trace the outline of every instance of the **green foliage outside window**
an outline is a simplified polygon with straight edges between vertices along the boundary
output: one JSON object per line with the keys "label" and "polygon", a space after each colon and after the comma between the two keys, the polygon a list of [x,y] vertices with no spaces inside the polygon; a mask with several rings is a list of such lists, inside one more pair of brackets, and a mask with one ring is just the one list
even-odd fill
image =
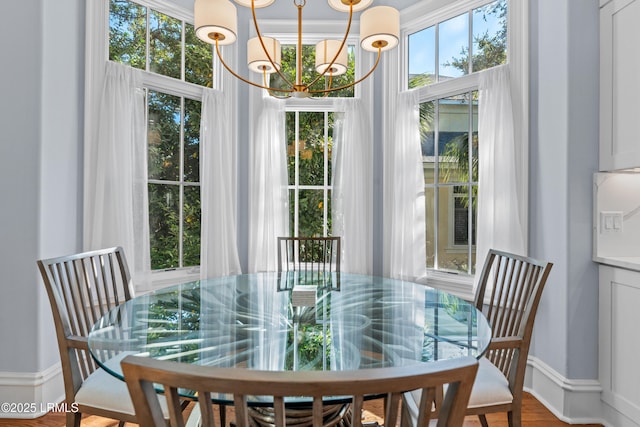
{"label": "green foliage outside window", "polygon": [[[152,269],[160,269],[196,266],[200,264],[200,244],[201,214],[199,170],[201,102],[184,96],[172,95],[156,89],[147,91],[147,120],[149,211],[151,262]],[[212,87],[213,77],[213,52],[211,46],[197,39],[193,25],[128,0],[110,0],[109,26],[109,59],[154,73],[206,87]]]}
{"label": "green foliage outside window", "polygon": [[[296,83],[296,45],[283,45],[281,50],[282,54],[282,66],[281,70],[289,82]],[[302,80],[305,84],[311,83],[318,75],[315,69],[315,46],[311,45],[303,45]],[[331,87],[339,87],[353,82],[355,75],[355,57],[353,45],[348,47],[348,68],[346,73],[342,75],[334,77],[331,81]],[[276,88],[285,88],[289,87],[278,73],[272,73],[270,80],[270,86]],[[354,86],[329,93],[327,96],[332,97],[354,97]],[[315,90],[319,90],[326,89],[329,84],[329,78],[325,76],[319,79],[310,89]],[[286,96],[287,94],[283,92],[275,94],[281,96]],[[313,96],[323,96],[321,93]]]}

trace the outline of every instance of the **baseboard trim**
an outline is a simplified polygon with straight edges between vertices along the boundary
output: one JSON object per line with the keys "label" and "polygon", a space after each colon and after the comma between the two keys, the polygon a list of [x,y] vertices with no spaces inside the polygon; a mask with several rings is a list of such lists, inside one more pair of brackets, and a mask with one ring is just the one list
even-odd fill
{"label": "baseboard trim", "polygon": [[603,417],[601,396],[602,388],[598,380],[572,380],[565,378],[539,359],[529,356],[525,381],[525,390],[529,392],[553,413],[560,420],[570,424],[600,424],[607,425]]}
{"label": "baseboard trim", "polygon": [[64,389],[61,366],[59,362],[40,372],[0,372],[0,414],[0,418],[13,419],[30,419],[39,417],[45,414],[53,408],[60,402],[64,400]]}

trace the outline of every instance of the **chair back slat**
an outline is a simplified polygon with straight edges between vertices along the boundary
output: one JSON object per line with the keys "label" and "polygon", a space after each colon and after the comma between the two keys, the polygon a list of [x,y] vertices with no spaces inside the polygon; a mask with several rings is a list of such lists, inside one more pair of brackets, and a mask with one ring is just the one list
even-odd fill
{"label": "chair back slat", "polygon": [[[157,394],[144,392],[153,389],[154,384],[162,385],[170,408],[178,398],[176,390],[182,388],[194,391],[199,397],[202,425],[207,427],[216,425],[211,408],[211,392],[234,395],[236,427],[250,427],[262,424],[251,418],[251,411],[271,409],[270,423],[278,427],[284,427],[288,425],[321,427],[326,426],[326,406],[322,404],[325,397],[338,397],[352,402],[352,416],[344,421],[353,427],[361,427],[361,409],[365,395],[385,396],[385,425],[392,426],[398,425],[398,404],[405,393],[418,389],[423,395],[418,411],[419,416],[426,426],[432,416],[436,391],[448,386],[438,413],[437,427],[459,427],[463,425],[464,415],[479,364],[472,356],[408,366],[347,371],[263,371],[203,366],[146,358],[127,356],[121,363],[125,379],[133,401],[137,418],[141,427],[165,427]],[[301,422],[299,401],[292,415],[286,399],[309,397],[308,413],[310,417]],[[248,395],[266,398],[271,395],[273,404],[271,408],[249,408]],[[404,410],[400,415],[400,425],[408,425],[405,416]],[[171,427],[182,427],[181,420],[171,420]]]}
{"label": "chair back slat", "polygon": [[51,305],[61,357],[67,399],[72,399],[82,383],[97,367],[89,353],[86,339],[93,325],[111,309],[133,297],[133,291],[129,269],[121,247],[111,248],[37,261]]}

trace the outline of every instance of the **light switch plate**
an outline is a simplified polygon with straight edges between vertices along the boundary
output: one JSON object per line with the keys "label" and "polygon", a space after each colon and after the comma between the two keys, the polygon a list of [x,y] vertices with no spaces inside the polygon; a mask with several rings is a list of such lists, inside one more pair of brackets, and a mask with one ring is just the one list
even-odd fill
{"label": "light switch plate", "polygon": [[622,232],[623,228],[623,212],[619,211],[600,211],[600,232],[603,233],[618,232]]}

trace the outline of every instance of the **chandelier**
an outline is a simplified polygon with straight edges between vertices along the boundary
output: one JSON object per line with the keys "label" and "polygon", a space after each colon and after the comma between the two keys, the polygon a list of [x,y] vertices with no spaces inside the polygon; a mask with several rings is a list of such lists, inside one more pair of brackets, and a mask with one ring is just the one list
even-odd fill
{"label": "chandelier", "polygon": [[[239,5],[251,8],[257,36],[247,41],[247,62],[250,70],[262,75],[262,84],[244,78],[230,68],[221,55],[220,46],[233,44],[237,38],[237,8],[230,0],[195,0],[194,7],[195,30],[198,38],[215,46],[216,53],[225,69],[241,81],[259,88],[268,90],[270,94],[284,93],[286,97],[296,97],[325,96],[330,92],[346,89],[360,83],[371,75],[378,65],[382,52],[394,48],[399,42],[399,13],[395,8],[387,6],[377,6],[366,9],[374,0],[328,0],[329,5],[334,9],[349,14],[344,37],[340,40],[328,39],[315,44],[315,70],[317,74],[310,82],[303,82],[302,57],[302,12],[307,0],[292,0],[297,10],[297,41],[295,81],[291,81],[281,69],[281,50],[279,40],[261,35],[255,9],[270,6],[276,0],[233,0]],[[344,85],[332,86],[333,78],[347,72],[348,66],[347,42],[354,12],[363,11],[360,16],[360,45],[362,49],[377,53],[377,57],[372,68],[358,80]],[[269,77],[276,72],[284,82],[284,87],[269,87]],[[314,89],[310,87],[321,79],[325,78],[324,89]]]}

